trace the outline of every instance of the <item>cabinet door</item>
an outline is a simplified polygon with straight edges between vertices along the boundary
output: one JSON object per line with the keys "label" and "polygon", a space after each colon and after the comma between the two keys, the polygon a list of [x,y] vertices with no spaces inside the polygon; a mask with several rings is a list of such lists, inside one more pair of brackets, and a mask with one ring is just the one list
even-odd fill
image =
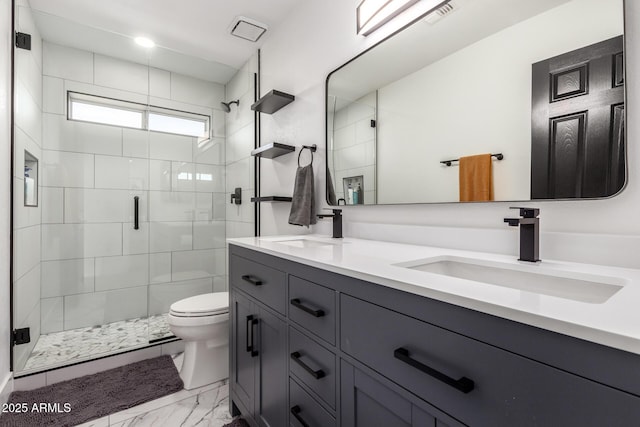
{"label": "cabinet door", "polygon": [[258,335],[257,350],[259,354],[257,361],[259,365],[256,395],[255,417],[260,426],[279,427],[287,425],[287,403],[288,399],[287,384],[288,377],[287,366],[287,328],[285,323],[264,309],[258,307],[258,320],[257,331]]}
{"label": "cabinet door", "polygon": [[234,392],[241,401],[240,403],[245,406],[243,414],[253,418],[255,402],[256,360],[257,355],[251,348],[257,344],[257,311],[254,304],[247,298],[236,292],[232,292],[231,296],[232,308],[231,363],[231,371],[230,376],[231,386]]}
{"label": "cabinet door", "polygon": [[343,427],[359,427],[382,426],[405,427],[458,427],[463,426],[451,419],[442,420],[422,409],[384,385],[372,377],[355,368],[346,362],[342,361],[341,380],[341,398],[342,408],[341,419]]}

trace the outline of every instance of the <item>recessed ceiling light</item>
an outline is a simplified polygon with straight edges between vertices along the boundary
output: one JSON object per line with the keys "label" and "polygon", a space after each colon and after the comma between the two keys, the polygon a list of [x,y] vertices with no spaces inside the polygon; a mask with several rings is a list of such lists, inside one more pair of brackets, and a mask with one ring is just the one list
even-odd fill
{"label": "recessed ceiling light", "polygon": [[146,37],[136,37],[134,40],[137,44],[143,47],[148,48],[152,48],[155,46],[155,42],[152,40]]}

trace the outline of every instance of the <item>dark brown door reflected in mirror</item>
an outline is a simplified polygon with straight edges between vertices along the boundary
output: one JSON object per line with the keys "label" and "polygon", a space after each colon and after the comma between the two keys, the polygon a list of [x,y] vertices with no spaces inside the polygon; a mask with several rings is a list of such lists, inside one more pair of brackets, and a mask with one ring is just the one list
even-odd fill
{"label": "dark brown door reflected in mirror", "polygon": [[620,36],[532,64],[532,150],[531,193],[532,199],[577,198],[590,198],[611,196],[622,190],[625,180],[624,125],[624,83],[623,38]]}

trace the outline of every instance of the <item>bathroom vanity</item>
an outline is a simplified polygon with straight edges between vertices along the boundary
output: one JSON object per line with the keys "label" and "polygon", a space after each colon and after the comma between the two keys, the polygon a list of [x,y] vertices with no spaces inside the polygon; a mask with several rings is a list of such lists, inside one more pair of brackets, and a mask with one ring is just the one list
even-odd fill
{"label": "bathroom vanity", "polygon": [[508,256],[353,239],[335,240],[311,236],[285,237],[229,239],[229,277],[231,297],[230,404],[233,415],[240,414],[253,426],[367,427],[376,426],[637,426],[640,414],[640,314],[632,306],[640,296],[640,271],[548,261],[527,266]]}

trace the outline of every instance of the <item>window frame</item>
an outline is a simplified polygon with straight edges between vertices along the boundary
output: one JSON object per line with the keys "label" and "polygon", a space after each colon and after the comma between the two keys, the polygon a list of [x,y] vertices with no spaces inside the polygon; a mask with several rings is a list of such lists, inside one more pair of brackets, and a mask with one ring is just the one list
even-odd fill
{"label": "window frame", "polygon": [[[136,129],[168,134],[186,136],[200,139],[209,139],[211,136],[211,115],[200,114],[191,112],[135,102],[68,90],[67,93],[67,112],[66,116],[67,120],[88,123],[131,129]],[[78,119],[73,117],[73,102],[128,111],[138,112],[142,114],[141,127],[137,127],[87,120]],[[191,120],[195,122],[203,123],[205,129],[203,135],[196,135],[150,129],[149,126],[149,114],[161,115],[186,120]]]}

